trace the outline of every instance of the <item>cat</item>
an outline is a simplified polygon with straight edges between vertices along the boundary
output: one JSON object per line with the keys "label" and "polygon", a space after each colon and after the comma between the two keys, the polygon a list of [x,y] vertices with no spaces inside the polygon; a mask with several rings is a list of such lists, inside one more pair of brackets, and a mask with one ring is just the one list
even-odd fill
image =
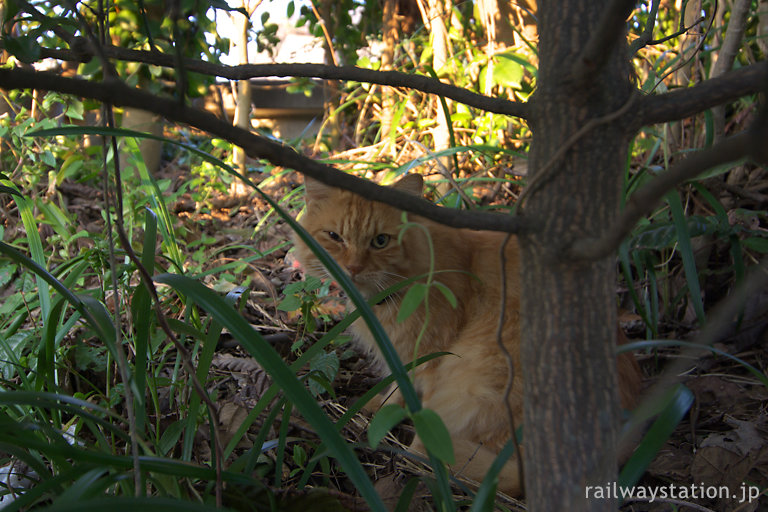
{"label": "cat", "polygon": [[[417,369],[414,383],[424,406],[440,414],[451,435],[456,461],[451,469],[476,482],[480,482],[499,451],[510,438],[511,428],[504,397],[509,375],[509,366],[496,341],[502,289],[500,253],[505,233],[452,228],[409,214],[407,219],[424,227],[406,229],[399,244],[398,237],[402,227],[402,212],[385,204],[367,200],[355,194],[305,178],[306,211],[299,222],[333,257],[367,299],[403,279],[427,274],[430,269],[429,235],[433,248],[435,279],[449,288],[458,301],[455,308],[440,291],[433,288],[429,296],[429,323],[416,352],[416,341],[424,323],[426,312],[423,304],[401,323],[396,320],[403,291],[372,307],[403,363],[434,352],[447,352],[451,354],[433,359]],[[512,358],[514,370],[509,402],[516,427],[522,423],[523,385],[520,358],[519,308],[520,298],[518,244],[513,235],[505,246],[506,274],[505,314],[501,337]],[[517,460],[513,456],[500,473],[498,490],[517,497],[522,493]],[[386,369],[376,344],[366,324],[359,318],[351,327],[354,337],[374,358],[382,369]],[[321,277],[330,276],[308,247],[295,237],[296,255],[307,273]],[[392,187],[420,197],[423,189],[423,178],[416,173],[400,178]],[[425,453],[417,437],[409,450]],[[625,361],[624,373],[631,374],[637,367]],[[635,378],[626,388],[639,387],[639,381]],[[636,391],[623,392],[626,402]]]}

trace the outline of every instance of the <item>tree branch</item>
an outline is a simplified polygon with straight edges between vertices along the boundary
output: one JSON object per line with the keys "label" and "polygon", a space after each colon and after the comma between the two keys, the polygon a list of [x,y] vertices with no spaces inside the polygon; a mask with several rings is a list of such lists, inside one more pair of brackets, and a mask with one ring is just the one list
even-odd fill
{"label": "tree branch", "polygon": [[660,0],[652,0],[651,7],[649,11],[645,28],[641,35],[631,43],[629,51],[630,56],[634,56],[639,50],[649,44],[652,38],[658,12]]}
{"label": "tree branch", "polygon": [[574,63],[571,69],[571,79],[580,84],[587,83],[597,77],[599,72],[609,57],[613,49],[621,40],[626,31],[626,21],[630,14],[635,9],[636,0],[613,0],[603,14],[598,23],[597,28],[593,33],[579,56]]}
{"label": "tree branch", "polygon": [[[746,29],[747,20],[751,4],[751,0],[736,0],[733,4],[729,21],[724,40],[711,71],[710,77],[714,78],[722,75],[732,68],[735,59],[742,44],[742,40]],[[719,105],[713,109],[714,137],[715,142],[718,142],[722,137],[725,131],[725,106]]]}
{"label": "tree branch", "polygon": [[294,149],[248,131],[237,128],[207,112],[182,105],[176,100],[163,98],[138,89],[131,88],[114,79],[99,83],[76,78],[66,78],[52,73],[8,68],[0,70],[0,88],[11,89],[44,89],[94,99],[119,106],[136,108],[157,113],[172,121],[183,123],[205,131],[243,148],[247,154],[253,158],[269,160],[272,164],[293,169],[329,185],[351,191],[372,200],[379,201],[443,224],[455,227],[518,233],[531,228],[531,220],[506,214],[493,212],[455,210],[437,206],[425,200],[389,187],[383,187],[367,180],[361,179],[297,153]]}
{"label": "tree branch", "polygon": [[646,125],[674,121],[682,119],[704,111],[715,106],[735,100],[743,96],[760,92],[768,80],[768,61],[763,61],[708,80],[694,87],[678,89],[661,95],[647,96],[639,100],[632,121],[634,130]]}
{"label": "tree branch", "polygon": [[[653,34],[653,30],[655,26],[655,21],[658,11],[660,0],[653,0],[653,2],[648,17],[648,22],[643,33],[635,40],[631,43],[629,51],[630,56],[634,55],[641,49],[647,46],[657,45],[684,34],[695,27],[707,20],[707,16],[703,16],[689,26],[681,26],[681,28],[674,32],[658,39],[651,39]],[[681,17],[681,23],[684,21]]]}
{"label": "tree branch", "polygon": [[[260,77],[300,77],[363,82],[412,89],[449,98],[461,103],[490,112],[528,119],[532,113],[528,104],[500,98],[493,98],[442,82],[427,76],[391,71],[379,71],[350,66],[331,66],[319,64],[253,64],[230,66],[186,58],[182,64],[187,71],[234,80],[244,80]],[[127,49],[115,47],[107,47],[102,50],[107,57],[122,60],[145,63],[159,66],[173,68],[177,65],[172,55],[155,52]],[[41,48],[41,56],[64,61],[87,62],[97,54],[91,44],[77,37],[72,50]]]}
{"label": "tree branch", "polygon": [[765,142],[768,125],[764,122],[759,122],[751,129],[724,140],[708,149],[695,152],[655,178],[631,196],[620,216],[601,238],[586,238],[577,240],[565,252],[565,258],[572,259],[594,261],[609,255],[618,248],[624,238],[641,218],[653,210],[664,194],[679,184],[700,174],[710,168],[740,159],[745,156],[756,156],[758,160],[764,160],[766,156]]}

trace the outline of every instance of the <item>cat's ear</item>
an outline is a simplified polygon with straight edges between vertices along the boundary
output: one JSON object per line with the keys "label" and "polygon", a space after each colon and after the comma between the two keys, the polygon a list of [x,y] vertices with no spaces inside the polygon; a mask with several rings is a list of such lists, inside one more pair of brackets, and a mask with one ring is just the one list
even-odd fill
{"label": "cat's ear", "polygon": [[334,189],[334,188],[319,181],[311,178],[305,175],[305,198],[307,202],[318,200],[323,200],[328,199]]}
{"label": "cat's ear", "polygon": [[392,185],[393,188],[421,197],[423,192],[423,177],[419,174],[408,174]]}

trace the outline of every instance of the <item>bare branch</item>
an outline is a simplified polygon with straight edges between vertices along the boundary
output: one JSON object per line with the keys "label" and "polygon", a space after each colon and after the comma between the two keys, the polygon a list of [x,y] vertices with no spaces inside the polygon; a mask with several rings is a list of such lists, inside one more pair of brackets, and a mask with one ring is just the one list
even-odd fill
{"label": "bare branch", "polygon": [[761,62],[729,72],[719,77],[710,79],[694,87],[678,89],[669,93],[653,96],[649,96],[639,99],[632,121],[635,129],[651,124],[675,121],[704,111],[715,106],[735,100],[743,96],[760,92],[768,80],[768,61]]}
{"label": "bare branch", "polygon": [[[707,20],[707,17],[703,16],[688,26],[684,26],[672,33],[655,40],[651,39],[653,34],[653,30],[655,26],[655,22],[658,11],[660,0],[653,0],[652,6],[648,16],[648,22],[642,34],[630,44],[630,55],[635,55],[641,49],[647,46],[657,45],[684,34],[695,27]],[[681,24],[683,20],[681,17]]]}
{"label": "bare branch", "polygon": [[[329,66],[317,64],[274,64],[227,66],[194,59],[183,59],[180,63],[173,55],[150,51],[132,50],[110,46],[106,47],[96,47],[83,37],[74,37],[63,29],[54,29],[57,35],[69,43],[72,50],[41,48],[41,56],[66,61],[87,62],[95,56],[103,55],[110,58],[139,62],[172,68],[235,80],[245,80],[258,77],[300,77],[355,81],[413,89],[449,98],[461,103],[495,113],[528,119],[531,110],[527,104],[499,98],[492,98],[421,75],[408,74],[394,71],[377,71],[351,66]],[[32,16],[40,21],[46,16],[24,0],[19,0],[20,5]]]}
{"label": "bare branch", "polygon": [[571,70],[571,78],[578,83],[585,83],[596,78],[600,70],[611,54],[614,47],[619,43],[626,32],[626,21],[636,4],[636,0],[612,0],[599,21],[596,30],[592,34],[579,57],[575,61]]}
{"label": "bare branch", "polygon": [[651,6],[648,14],[648,18],[643,33],[635,40],[631,43],[629,52],[631,57],[633,55],[642,48],[649,44],[652,38],[658,12],[660,0],[652,0]]}
{"label": "bare branch", "polygon": [[640,219],[652,211],[664,194],[679,184],[700,174],[710,168],[736,160],[753,153],[757,153],[765,142],[765,126],[761,130],[751,129],[729,138],[710,148],[693,153],[665,172],[659,175],[630,197],[622,214],[600,239],[588,238],[578,240],[565,252],[566,258],[581,260],[597,260],[611,254]]}
{"label": "bare branch", "polygon": [[76,78],[67,78],[51,73],[17,69],[0,69],[0,88],[11,89],[44,89],[94,99],[120,106],[137,108],[159,114],[170,120],[193,126],[241,147],[253,158],[269,160],[273,164],[293,169],[329,185],[349,190],[372,200],[379,201],[449,226],[517,233],[532,227],[530,220],[501,213],[492,212],[456,210],[437,206],[427,201],[389,187],[383,187],[367,180],[361,179],[297,153],[294,149],[248,131],[237,128],[207,112],[182,105],[176,100],[163,98],[141,90],[131,88],[114,79],[99,83]]}
{"label": "bare branch", "polygon": [[[21,7],[33,18],[42,23],[46,21],[47,18],[45,14],[39,11],[25,0],[16,0],[16,3]],[[63,40],[71,44],[71,40],[75,37],[71,34],[60,25],[52,25],[51,30],[59,37]]]}
{"label": "bare branch", "polygon": [[[493,98],[442,82],[427,76],[391,71],[379,71],[350,66],[331,66],[319,64],[253,64],[233,66],[224,65],[188,58],[183,60],[183,66],[187,71],[234,80],[244,80],[260,77],[299,77],[354,81],[412,89],[449,98],[461,103],[490,112],[528,119],[532,113],[528,104],[500,98]],[[144,63],[171,68],[177,66],[172,55],[155,52],[109,47],[104,49],[105,55],[110,58]],[[76,49],[68,50],[41,48],[41,56],[65,61],[88,62],[96,53],[91,45],[77,37]]]}
{"label": "bare branch", "polygon": [[[720,76],[732,68],[735,59],[742,44],[748,16],[751,4],[751,0],[736,0],[733,4],[729,21],[724,40],[720,50],[717,54],[717,59],[714,64],[710,76],[712,78]],[[725,107],[721,105],[713,108],[714,136],[715,142],[719,141],[722,137],[725,131]]]}

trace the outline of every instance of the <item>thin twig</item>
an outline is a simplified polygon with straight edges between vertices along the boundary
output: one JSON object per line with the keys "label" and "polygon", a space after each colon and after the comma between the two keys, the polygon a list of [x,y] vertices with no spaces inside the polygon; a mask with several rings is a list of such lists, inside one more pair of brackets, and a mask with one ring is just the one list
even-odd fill
{"label": "thin twig", "polygon": [[[161,303],[151,276],[136,254],[124,229],[122,183],[118,154],[117,142],[115,137],[110,137],[113,151],[113,159],[115,171],[116,210],[116,220],[115,227],[122,247],[128,257],[136,267],[142,282],[151,295],[158,323],[177,351],[194,389],[208,408],[213,424],[211,428],[212,442],[214,446],[216,481],[215,491],[217,507],[221,507],[223,500],[222,496],[223,484],[222,474],[223,470],[223,449],[219,432],[220,425],[218,409],[198,379],[190,352],[181,344],[168,324],[161,307]],[[109,112],[106,117],[110,128],[113,128],[113,117],[111,113],[111,105],[107,104]],[[129,413],[129,419],[132,418],[132,409],[133,401],[126,389],[126,401],[130,400]],[[109,224],[110,215],[106,215]]]}
{"label": "thin twig", "polygon": [[102,66],[102,71],[104,80],[117,75],[116,71],[106,55],[106,49],[109,48],[104,46],[92,31],[90,26],[83,16],[77,9],[77,5],[71,0],[67,0],[67,3],[75,15],[82,31],[90,42],[95,52],[95,56],[97,56],[101,62]]}
{"label": "thin twig", "polygon": [[506,247],[512,235],[508,233],[505,237],[501,245],[499,254],[500,262],[501,284],[501,293],[499,317],[497,326],[496,339],[498,345],[507,360],[509,372],[508,373],[508,378],[504,394],[504,401],[510,425],[511,436],[515,449],[520,478],[520,485],[524,490],[524,475],[523,460],[519,441],[516,434],[516,427],[515,423],[514,412],[509,401],[511,395],[515,373],[514,359],[509,351],[503,341],[503,331],[506,309],[507,273],[506,272],[506,256],[505,251]]}
{"label": "thin twig", "polygon": [[[102,145],[103,188],[107,235],[111,283],[114,297],[113,304],[113,320],[115,327],[115,351],[120,375],[124,388],[125,408],[128,424],[131,443],[131,453],[133,466],[134,490],[137,496],[141,496],[143,491],[139,453],[139,442],[134,407],[134,401],[128,360],[123,349],[122,336],[122,326],[119,289],[117,277],[117,263],[111,224],[108,161],[108,154],[106,139]],[[102,105],[103,122],[106,127],[113,123],[112,108],[108,102]],[[112,136],[113,163],[116,177],[119,177],[119,162],[116,141]],[[108,24],[100,23],[99,28],[99,38],[103,41],[108,39]],[[107,18],[103,3],[99,0],[98,4],[97,19],[102,22]],[[119,192],[117,196],[118,203],[114,209],[122,215],[122,199]],[[81,25],[88,26],[84,19],[77,13]],[[87,35],[96,42],[96,36],[90,30]],[[104,69],[107,77],[108,70]]]}
{"label": "thin twig", "polygon": [[[709,25],[699,41],[695,49],[691,53],[691,55],[677,66],[673,68],[663,75],[656,83],[651,90],[651,93],[669,76],[685,66],[696,56],[701,49],[707,37],[711,31],[715,20],[718,7],[718,0],[714,0],[714,4],[712,16]],[[681,15],[681,26],[683,22],[682,15]],[[692,25],[694,26],[699,23]]]}
{"label": "thin twig", "polygon": [[[185,57],[183,64],[186,71],[235,80],[243,80],[260,77],[294,77],[317,78],[353,81],[407,88],[438,95],[490,112],[528,119],[531,113],[531,107],[526,103],[517,102],[498,97],[490,97],[425,76],[394,71],[380,71],[365,69],[354,66],[330,66],[319,64],[250,64],[234,66],[223,65]],[[152,51],[135,50],[113,47],[100,48],[98,44],[92,45],[81,38],[73,37],[62,29],[54,29],[55,33],[70,44],[72,50],[45,48],[41,48],[41,57],[48,57],[63,61],[86,62],[98,55],[116,59],[144,63],[171,68],[176,68],[177,64],[173,55]],[[17,0],[25,11],[38,20],[45,20],[46,16],[25,0]]]}
{"label": "thin twig", "polygon": [[[693,28],[699,25],[708,19],[706,17],[702,17],[691,25],[673,33],[658,39],[646,41],[641,44],[634,53],[647,46],[650,46],[660,44],[684,34]],[[639,41],[638,38],[635,42]]]}
{"label": "thin twig", "polygon": [[441,175],[449,182],[453,189],[457,192],[468,209],[473,207],[474,203],[461,186],[456,181],[451,172],[445,165],[439,157],[434,156],[434,153],[428,149],[425,145],[418,141],[411,139],[407,139],[407,141],[419,147],[427,155],[433,158],[438,168]]}
{"label": "thin twig", "polygon": [[175,63],[174,68],[177,74],[175,90],[177,95],[177,100],[180,104],[184,104],[188,85],[187,71],[184,65],[184,60],[182,52],[182,42],[181,31],[178,24],[180,14],[179,12],[180,8],[179,4],[180,0],[170,0],[170,16],[172,24],[173,44],[173,55]]}
{"label": "thin twig", "polygon": [[633,55],[642,48],[646,46],[651,40],[655,26],[656,19],[660,2],[660,0],[652,0],[646,24],[644,30],[636,40],[631,43],[630,47],[629,54]]}
{"label": "thin twig", "polygon": [[[459,87],[436,80],[426,75],[412,74],[395,71],[379,71],[350,66],[333,66],[302,63],[248,64],[233,66],[218,64],[190,58],[184,58],[184,66],[187,71],[234,80],[243,80],[262,77],[299,77],[362,82],[416,90],[426,93],[440,95],[472,107],[495,113],[529,119],[532,111],[528,103],[512,101],[499,97],[490,97]],[[128,61],[145,63],[170,68],[175,66],[173,55],[146,51],[111,47],[104,49],[104,54],[111,58]],[[41,56],[72,62],[88,62],[96,54],[89,44],[79,44],[76,50],[41,48]]]}
{"label": "thin twig", "polygon": [[309,0],[312,9],[321,27],[325,39],[328,46],[328,52],[330,55],[334,66],[338,66],[338,60],[334,49],[332,37],[331,37],[325,22],[325,20],[321,15],[316,6],[314,0]]}

